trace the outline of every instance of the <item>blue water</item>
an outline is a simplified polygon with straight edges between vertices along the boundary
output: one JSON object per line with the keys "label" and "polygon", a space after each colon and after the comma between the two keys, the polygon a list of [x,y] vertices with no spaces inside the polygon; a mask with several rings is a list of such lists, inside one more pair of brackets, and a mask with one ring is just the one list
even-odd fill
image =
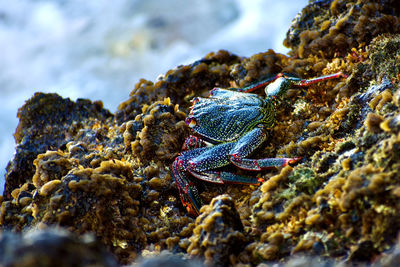
{"label": "blue water", "polygon": [[154,81],[157,76],[178,65],[189,63],[204,56],[207,52],[226,49],[242,56],[248,56],[271,48],[282,53],[288,51],[281,45],[287,30],[296,13],[307,4],[307,0],[284,0],[280,1],[266,0],[145,0],[113,0],[111,6],[107,0],[88,1],[68,0],[19,0],[0,2],[0,76],[0,167],[0,194],[3,190],[6,163],[13,157],[14,141],[12,135],[18,123],[16,116],[18,108],[37,91],[48,92],[56,92],[64,97],[102,100],[107,108],[114,112],[120,102],[128,98],[129,92],[141,77]]}

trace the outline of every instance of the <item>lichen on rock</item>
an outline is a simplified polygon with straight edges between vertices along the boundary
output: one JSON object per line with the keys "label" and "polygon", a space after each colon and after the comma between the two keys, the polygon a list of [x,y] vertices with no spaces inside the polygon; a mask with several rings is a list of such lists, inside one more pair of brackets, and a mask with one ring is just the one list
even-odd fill
{"label": "lichen on rock", "polygon": [[212,266],[216,265],[221,266],[228,266],[235,263],[235,255],[242,250],[246,243],[246,238],[243,232],[243,226],[240,217],[235,208],[234,200],[226,195],[222,195],[213,199],[209,205],[202,208],[202,213],[196,220],[195,228],[193,230],[193,235],[189,238],[190,244],[187,250],[190,256],[204,258],[206,265]]}
{"label": "lichen on rock", "polygon": [[[56,225],[81,236],[91,232],[124,265],[142,258],[173,253],[184,261],[195,259],[209,265],[261,266],[275,263],[290,264],[307,260],[334,265],[338,262],[394,263],[398,254],[400,178],[400,92],[399,88],[400,8],[396,1],[356,1],[326,0],[310,2],[296,18],[288,32],[285,42],[291,49],[288,57],[270,50],[245,58],[223,51],[211,53],[194,63],[171,70],[154,82],[141,80],[114,114],[104,109],[101,103],[84,100],[72,101],[53,94],[36,93],[19,111],[20,122],[15,134],[16,154],[8,166],[4,196],[0,200],[0,228],[23,232],[31,228],[45,229]],[[345,72],[350,77],[321,82],[303,90],[289,89],[285,100],[277,106],[277,124],[271,129],[268,141],[252,155],[257,158],[278,157],[303,157],[296,165],[256,173],[239,171],[265,180],[261,186],[211,184],[192,178],[205,205],[196,219],[190,216],[181,205],[178,191],[170,174],[172,161],[181,151],[182,144],[190,132],[184,121],[189,111],[191,99],[197,96],[206,97],[213,87],[242,87],[280,72],[304,78],[339,72]]]}

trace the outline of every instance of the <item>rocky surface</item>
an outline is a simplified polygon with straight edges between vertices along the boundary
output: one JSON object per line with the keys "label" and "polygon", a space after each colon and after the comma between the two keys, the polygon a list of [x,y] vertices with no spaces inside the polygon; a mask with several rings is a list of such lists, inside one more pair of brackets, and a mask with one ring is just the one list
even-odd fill
{"label": "rocky surface", "polygon": [[115,257],[111,253],[107,251],[101,243],[96,241],[92,234],[86,234],[78,237],[63,229],[59,228],[49,228],[45,230],[32,230],[27,232],[23,235],[19,233],[4,232],[0,233],[0,261],[3,266],[90,266],[109,266],[107,267],[119,266]]}
{"label": "rocky surface", "polygon": [[[209,54],[197,62],[171,70],[154,82],[141,80],[115,114],[103,109],[101,103],[84,100],[73,102],[53,94],[35,94],[19,111],[20,123],[15,134],[16,152],[7,169],[6,186],[0,209],[0,224],[3,230],[21,231],[59,226],[79,236],[91,232],[123,265],[164,253],[174,254],[167,261],[177,260],[188,265],[187,259],[195,259],[207,265],[263,266],[277,262],[290,266],[309,261],[316,265],[324,263],[328,266],[360,262],[389,266],[399,262],[397,243],[400,221],[400,133],[400,34],[400,6],[395,0],[369,1],[365,0],[353,1],[311,1],[296,18],[288,32],[285,42],[291,49],[289,57],[270,50],[245,59],[223,51]],[[349,74],[349,78],[326,81],[311,86],[305,91],[289,90],[285,101],[278,107],[277,122],[268,141],[254,157],[303,157],[302,161],[295,165],[254,174],[266,180],[261,186],[229,185],[215,185],[193,180],[205,205],[196,219],[188,215],[182,206],[170,172],[170,166],[190,132],[184,121],[189,110],[191,99],[196,96],[206,96],[213,87],[242,87],[279,72],[290,73],[306,79],[339,71]]]}

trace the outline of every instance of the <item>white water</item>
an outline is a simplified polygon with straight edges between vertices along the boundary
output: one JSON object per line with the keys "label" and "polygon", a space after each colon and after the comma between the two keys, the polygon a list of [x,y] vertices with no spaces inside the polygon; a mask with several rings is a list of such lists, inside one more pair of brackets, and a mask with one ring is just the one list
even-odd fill
{"label": "white water", "polygon": [[154,80],[157,76],[178,65],[189,63],[202,57],[208,52],[225,49],[242,56],[247,56],[270,49],[283,53],[287,51],[281,44],[292,20],[298,11],[307,4],[306,0],[149,0],[115,0],[111,2],[106,0],[87,1],[71,0],[20,0],[10,1],[0,0],[0,147],[0,194],[3,190],[5,170],[8,161],[12,158],[15,144],[12,136],[18,123],[16,116],[18,108],[37,91],[48,92],[56,92],[64,97],[102,100],[104,104],[111,112],[115,112],[119,103],[127,99],[130,91],[140,78]]}

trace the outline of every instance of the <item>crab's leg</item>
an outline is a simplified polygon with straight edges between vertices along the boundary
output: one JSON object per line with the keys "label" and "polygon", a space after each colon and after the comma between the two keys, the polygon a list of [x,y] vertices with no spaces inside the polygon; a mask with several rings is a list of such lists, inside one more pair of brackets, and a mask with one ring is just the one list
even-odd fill
{"label": "crab's leg", "polygon": [[301,157],[291,158],[271,158],[255,159],[251,159],[236,157],[232,157],[231,162],[236,166],[242,169],[259,171],[260,170],[267,169],[275,167],[280,167],[295,163],[301,159]]}
{"label": "crab's leg", "polygon": [[172,175],[174,179],[179,192],[182,203],[189,213],[193,215],[198,215],[200,207],[202,206],[202,202],[199,196],[197,189],[191,181],[187,174],[188,165],[191,158],[192,158],[200,155],[210,148],[203,147],[180,153],[182,154],[176,158],[172,165]]}
{"label": "crab's leg", "polygon": [[237,141],[235,145],[229,153],[231,162],[238,167],[242,169],[251,170],[261,170],[276,167],[284,166],[288,164],[295,163],[302,158],[275,158],[253,159],[247,159],[246,157],[252,153],[256,148],[266,140],[265,126],[261,126],[256,128],[249,132]]}
{"label": "crab's leg", "polygon": [[331,74],[323,76],[318,77],[311,79],[306,80],[306,79],[299,80],[298,78],[284,77],[287,79],[291,80],[294,85],[302,87],[306,87],[312,84],[317,83],[322,81],[331,79],[343,77],[341,78],[346,78],[349,76],[341,72],[339,72],[337,73]]}
{"label": "crab's leg", "polygon": [[[325,80],[343,77],[343,78],[347,78],[349,76],[339,71],[338,73],[321,76],[316,78],[308,79],[309,80],[288,76],[287,74],[281,73],[260,81],[251,84],[245,87],[239,88],[230,88],[225,91],[243,92],[246,93],[252,92],[258,89],[266,87],[269,84],[273,82],[279,78],[283,78],[289,81],[293,85],[302,87],[306,87],[312,84],[320,82]],[[210,96],[216,96],[221,93],[226,94],[226,92],[221,90],[221,88],[215,88],[210,91]]]}
{"label": "crab's leg", "polygon": [[216,171],[210,170],[228,165],[230,162],[227,155],[231,149],[235,146],[235,142],[231,142],[210,147],[202,147],[184,152],[176,158],[172,165],[172,174],[177,186],[183,206],[193,215],[198,215],[202,203],[197,190],[187,174],[188,172],[197,178],[210,182],[222,184],[226,183],[259,184],[262,180],[252,177],[243,176],[224,171]]}
{"label": "crab's leg", "polygon": [[[227,156],[230,150],[235,146],[235,142],[227,142],[229,143],[218,144],[213,146],[196,149],[197,150],[201,149],[203,153],[191,157],[188,161],[188,170],[201,171],[211,170],[219,168],[231,164]],[[222,183],[217,181],[210,181],[211,182]]]}
{"label": "crab's leg", "polygon": [[266,79],[262,80],[258,82],[253,83],[245,87],[239,88],[229,88],[229,90],[231,90],[239,92],[243,92],[247,93],[252,92],[260,88],[263,88],[268,84],[285,75],[281,73],[278,74],[273,76]]}
{"label": "crab's leg", "polygon": [[229,153],[232,149],[235,146],[236,142],[230,142],[228,143],[220,144],[210,147],[209,147],[197,156],[191,158],[188,162],[187,171],[195,177],[202,180],[209,182],[221,184],[228,183],[253,184],[259,184],[260,180],[256,178],[239,175],[224,171],[217,171],[213,170],[230,164],[228,156]]}
{"label": "crab's leg", "polygon": [[176,183],[183,206],[187,209],[188,213],[195,215],[195,216],[199,214],[199,211],[202,205],[202,202],[200,198],[197,190],[190,180],[187,176],[181,161],[180,156],[173,162],[172,169],[172,175]]}
{"label": "crab's leg", "polygon": [[215,96],[223,94],[229,94],[229,92],[238,92],[247,93],[252,92],[258,89],[263,88],[270,83],[281,77],[285,76],[285,74],[281,73],[277,74],[268,78],[251,84],[245,87],[239,88],[232,87],[227,89],[222,89],[217,87],[212,89],[210,92],[210,96]]}
{"label": "crab's leg", "polygon": [[306,87],[312,84],[320,82],[326,80],[342,77],[347,77],[349,76],[341,72],[337,73],[323,76],[307,80],[288,76],[286,75],[282,75],[272,82],[266,86],[265,91],[270,100],[274,102],[276,101],[280,101],[282,97],[286,94],[287,90],[293,87]]}
{"label": "crab's leg", "polygon": [[190,168],[189,167],[189,172],[196,178],[210,182],[222,184],[228,183],[245,184],[250,184],[257,185],[264,181],[263,180],[259,178],[245,176],[224,171],[214,171],[210,170],[202,171],[197,171]]}

